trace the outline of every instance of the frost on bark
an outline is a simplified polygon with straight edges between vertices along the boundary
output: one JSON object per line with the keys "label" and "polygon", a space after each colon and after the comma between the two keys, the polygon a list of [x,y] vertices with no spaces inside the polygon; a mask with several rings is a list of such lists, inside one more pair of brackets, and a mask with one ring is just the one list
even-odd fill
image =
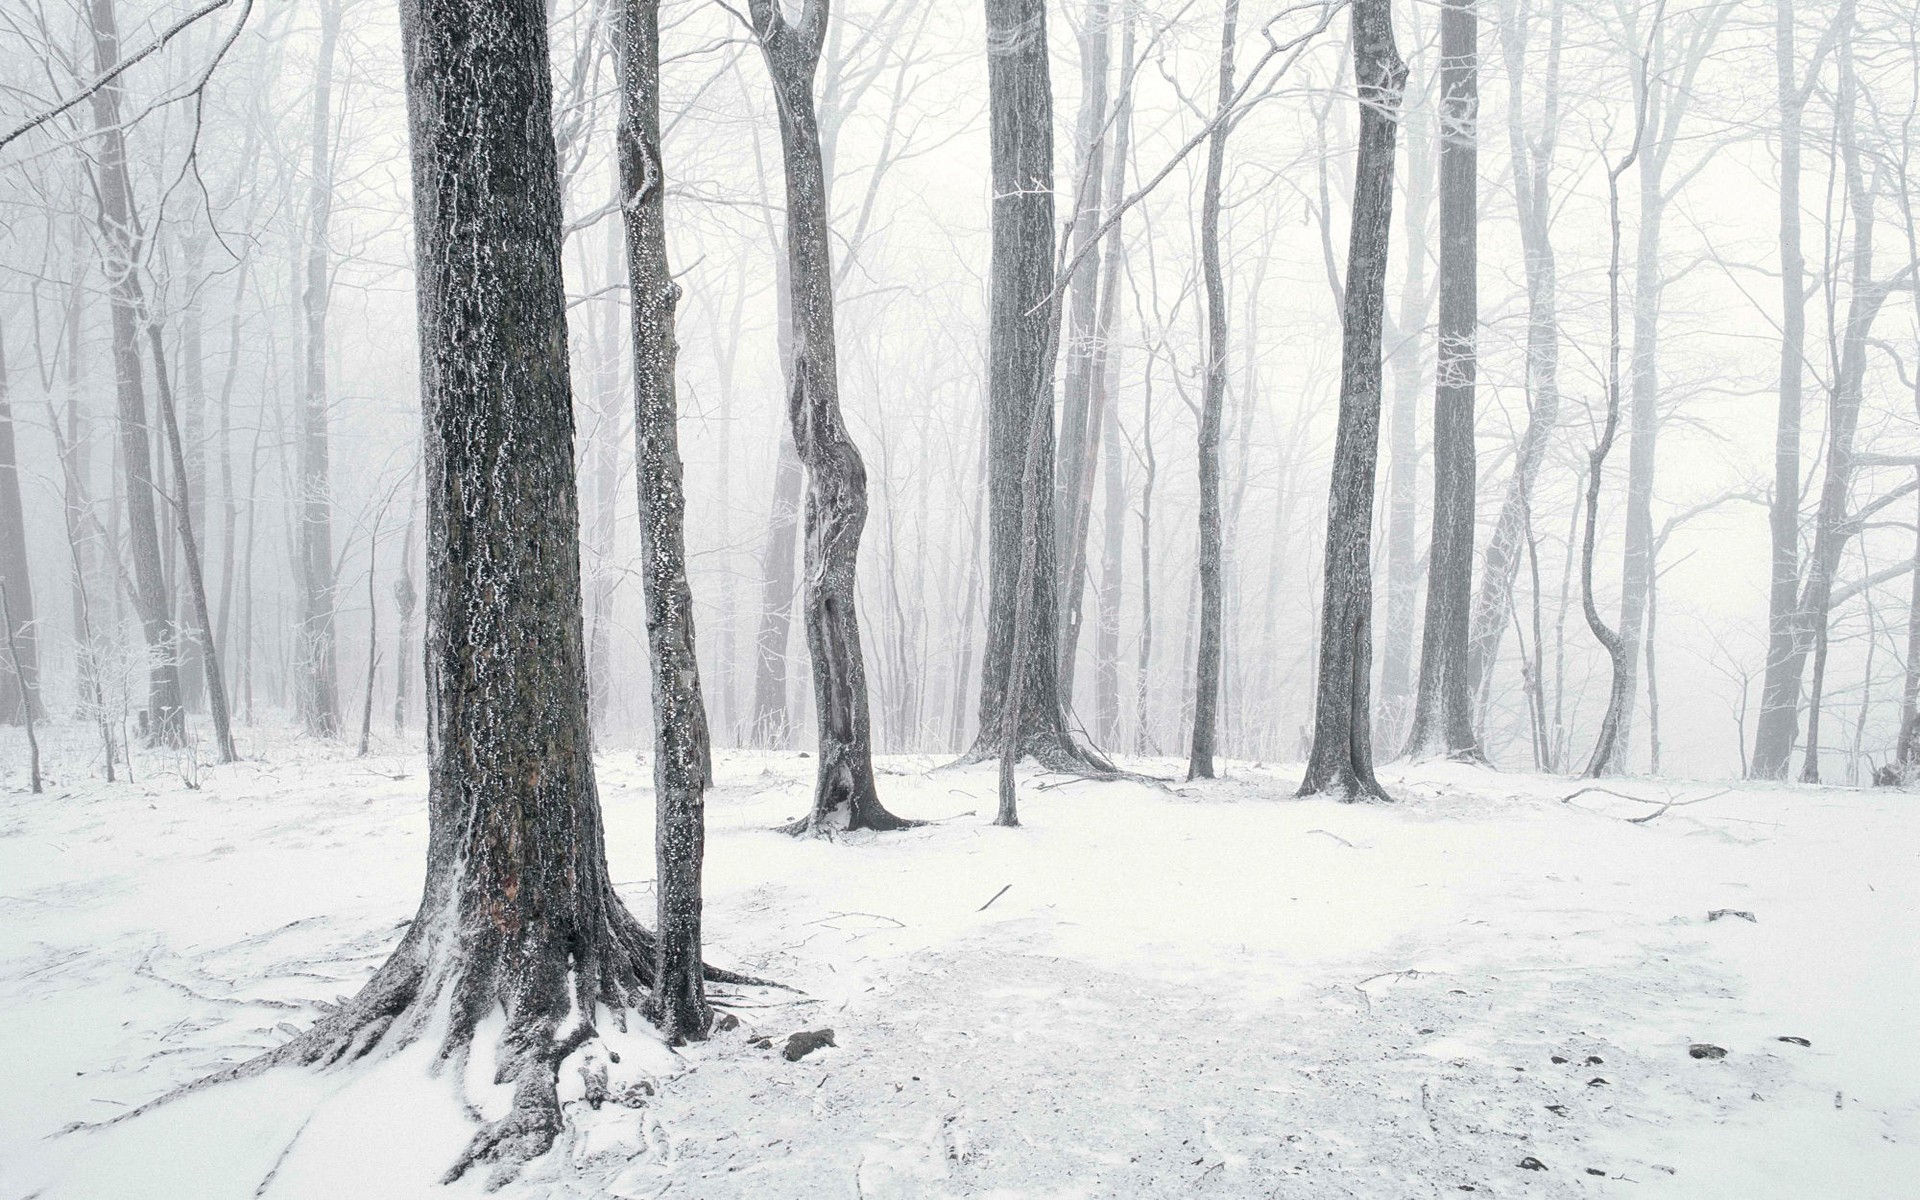
{"label": "frost on bark", "polygon": [[675,313],[680,290],[671,277],[665,234],[664,174],[659,113],[659,0],[627,0],[622,9],[620,58],[622,77],[618,154],[629,280],[635,388],[635,428],[642,578],[651,669],[656,805],[657,922],[652,1016],[672,1043],[705,1038],[712,1020],[701,973],[701,875],[704,840],[703,794],[710,781],[707,724],[696,653],[692,595],[687,573],[684,530],[685,498],[677,433]]}
{"label": "frost on bark", "polygon": [[298,432],[299,504],[296,525],[296,555],[299,565],[298,683],[296,701],[303,728],[309,736],[331,738],[340,733],[334,598],[335,588],[332,533],[327,362],[327,327],[330,280],[328,236],[332,198],[331,137],[333,116],[331,102],[332,65],[341,22],[340,0],[331,0],[322,7],[317,72],[312,102],[309,180],[304,276],[301,297],[304,325],[305,373]]}
{"label": "frost on bark", "polygon": [[1476,487],[1475,427],[1477,288],[1478,15],[1473,0],[1444,0],[1440,16],[1440,221],[1438,355],[1434,411],[1434,501],[1419,679],[1407,752],[1412,758],[1440,754],[1480,758],[1474,728],[1469,653]]}
{"label": "frost on bark", "polygon": [[0,630],[0,642],[5,642],[10,653],[6,669],[0,671],[0,724],[30,724],[45,717],[38,686],[37,632],[33,620],[33,594],[30,582],[13,422],[10,405],[4,335],[0,333],[0,585],[9,600],[6,627]]}
{"label": "frost on bark", "polygon": [[[1010,737],[1020,755],[1030,755],[1050,769],[1099,774],[1113,770],[1103,757],[1077,742],[1069,732],[1059,682],[1056,542],[1052,374],[1055,333],[1052,101],[1043,0],[987,0],[988,75],[993,206],[988,361],[989,620],[982,672],[979,731],[966,761],[996,758]],[[1018,654],[1014,626],[1023,577],[1027,582],[1032,631]],[[1010,682],[1017,659],[1023,676],[1018,722],[1010,722]],[[1029,444],[1035,458],[1031,489],[1024,487]],[[1038,569],[1022,573],[1021,562],[1027,551]],[[1028,504],[1039,505],[1030,522],[1023,517]]]}
{"label": "frost on bark", "polygon": [[789,292],[794,334],[794,362],[787,411],[797,455],[806,472],[803,614],[812,666],[818,729],[816,789],[810,814],[792,827],[796,833],[834,829],[896,829],[912,824],[888,812],[878,797],[872,765],[868,692],[855,601],[856,559],[867,512],[866,472],[840,413],[826,183],[813,90],[828,20],[828,0],[807,0],[796,21],[788,22],[774,0],[750,0],[749,12],[773,85],[782,138],[786,191]]}
{"label": "frost on bark", "polygon": [[[138,273],[142,249],[136,219],[121,109],[121,85],[116,78],[98,89],[89,99],[95,127],[97,217],[110,302],[112,359],[115,373],[128,550],[133,566],[131,587],[149,658],[149,689],[145,719],[147,735],[160,745],[180,746],[186,737],[176,631],[162,560],[152,456],[152,431],[148,422],[139,340],[146,302]],[[88,0],[87,14],[96,71],[109,72],[121,59],[114,0]]]}
{"label": "frost on bark", "polygon": [[[554,148],[545,13],[537,0],[406,0],[401,9],[412,147],[427,513],[427,686],[430,729],[428,858],[421,906],[396,950],[359,994],[289,1044],[214,1078],[249,1076],[277,1065],[330,1066],[433,1038],[440,1072],[457,1081],[476,1052],[513,1095],[510,1112],[483,1126],[448,1178],[482,1164],[512,1165],[546,1151],[562,1127],[554,1073],[563,1058],[642,1007],[655,983],[655,939],[625,909],[610,884],[590,751],[572,416],[560,255],[561,210]],[[474,1045],[483,1020],[502,1019],[495,1046]],[[707,979],[739,979],[708,968]]]}
{"label": "frost on bark", "polygon": [[1526,383],[1529,412],[1494,532],[1486,550],[1474,606],[1468,666],[1471,690],[1480,698],[1481,720],[1504,633],[1511,621],[1514,584],[1524,555],[1533,493],[1559,411],[1558,362],[1557,265],[1551,240],[1552,210],[1551,188],[1559,109],[1559,68],[1562,40],[1562,0],[1552,4],[1544,81],[1538,95],[1538,129],[1529,132],[1525,75],[1529,37],[1527,5],[1516,0],[1506,0],[1500,35],[1508,78],[1508,128],[1527,292]]}
{"label": "frost on bark", "polygon": [[1370,704],[1372,586],[1370,553],[1382,386],[1381,346],[1396,137],[1407,72],[1393,38],[1389,0],[1352,0],[1351,9],[1353,67],[1361,112],[1345,296],[1340,405],[1328,509],[1314,735],[1300,795],[1333,794],[1345,799],[1388,798],[1374,777]]}
{"label": "frost on bark", "polygon": [[1067,282],[1065,360],[1055,501],[1056,528],[1059,532],[1057,572],[1061,604],[1059,658],[1060,692],[1069,702],[1073,694],[1087,570],[1087,528],[1091,505],[1090,484],[1099,449],[1095,395],[1104,361],[1101,324],[1101,260],[1088,249],[1100,227],[1106,190],[1107,114],[1109,84],[1110,16],[1108,0],[1087,0],[1080,36],[1081,97],[1075,135],[1078,158],[1073,192],[1077,202],[1071,238],[1072,254],[1079,262]]}
{"label": "frost on bark", "polygon": [[1195,672],[1195,703],[1187,778],[1213,778],[1221,677],[1224,590],[1220,450],[1225,399],[1228,345],[1227,300],[1220,248],[1222,180],[1234,87],[1234,52],[1239,0],[1226,0],[1219,55],[1215,124],[1209,136],[1203,188],[1200,239],[1206,312],[1206,359],[1198,426],[1198,468],[1200,491],[1198,563],[1199,579],[1199,633]]}

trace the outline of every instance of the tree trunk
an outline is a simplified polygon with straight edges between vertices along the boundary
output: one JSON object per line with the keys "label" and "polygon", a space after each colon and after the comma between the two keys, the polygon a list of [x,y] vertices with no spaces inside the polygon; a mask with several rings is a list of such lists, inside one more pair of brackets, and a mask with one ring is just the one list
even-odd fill
{"label": "tree trunk", "polygon": [[396,735],[404,734],[408,720],[411,672],[408,659],[413,633],[413,620],[418,598],[413,576],[415,518],[415,507],[410,503],[408,524],[403,541],[399,572],[393,584],[393,591],[396,613],[395,664],[395,701],[393,713],[393,728]]}
{"label": "tree trunk", "polygon": [[1314,736],[1300,795],[1333,794],[1349,800],[1365,796],[1387,799],[1373,772],[1370,705],[1372,584],[1370,554],[1381,397],[1381,341],[1392,203],[1395,144],[1407,72],[1394,41],[1389,0],[1353,0],[1351,6],[1353,69],[1361,112],[1345,295],[1340,404],[1328,510]]}
{"label": "tree trunk", "polygon": [[1761,705],[1748,775],[1756,779],[1785,779],[1798,730],[1798,715],[1806,639],[1800,604],[1801,437],[1806,317],[1805,262],[1802,246],[1800,179],[1803,117],[1807,94],[1798,75],[1794,0],[1775,0],[1776,99],[1779,122],[1779,240],[1782,309],[1779,377],[1774,454],[1774,480],[1769,512],[1771,550],[1767,650]]}
{"label": "tree trunk", "polygon": [[1055,566],[1061,606],[1059,629],[1060,695],[1071,707],[1086,579],[1086,519],[1092,495],[1084,486],[1099,448],[1093,392],[1100,387],[1101,340],[1099,303],[1102,283],[1100,257],[1088,249],[1101,223],[1107,174],[1105,170],[1111,21],[1109,0],[1087,0],[1079,37],[1081,94],[1075,141],[1079,160],[1071,195],[1076,203],[1071,240],[1072,254],[1081,260],[1067,282],[1065,363],[1054,501],[1058,560]]}
{"label": "tree trunk", "polygon": [[312,104],[308,205],[302,306],[305,338],[305,376],[298,436],[299,494],[297,545],[301,597],[298,707],[303,728],[310,737],[333,738],[340,732],[334,597],[327,361],[327,322],[330,284],[328,235],[332,197],[331,150],[331,85],[334,53],[341,21],[341,0],[330,0],[322,7],[317,72]]}
{"label": "tree trunk", "polygon": [[792,827],[795,833],[833,829],[895,829],[909,824],[885,810],[878,796],[872,768],[868,692],[855,600],[856,558],[867,513],[866,472],[840,412],[832,277],[825,176],[812,90],[828,21],[828,0],[807,0],[796,23],[785,20],[775,0],[750,0],[750,14],[775,91],[785,166],[790,298],[795,334],[795,363],[787,408],[796,452],[807,473],[804,615],[813,674],[819,739],[815,796],[810,814]]}
{"label": "tree trunk", "polygon": [[1473,553],[1477,492],[1475,437],[1477,270],[1478,13],[1474,0],[1445,0],[1440,13],[1441,103],[1438,357],[1434,412],[1434,502],[1419,680],[1407,753],[1415,757],[1440,754],[1481,758],[1473,722],[1473,684],[1469,667]]}
{"label": "tree trunk", "polygon": [[532,0],[478,6],[462,0],[404,0],[402,14],[412,145],[428,524],[427,608],[430,771],[428,872],[420,909],[394,953],[358,995],[287,1046],[231,1073],[250,1074],[276,1063],[325,1064],[434,1037],[457,1080],[482,1022],[500,1017],[493,1082],[513,1086],[509,1113],[483,1127],[447,1177],[493,1162],[504,1172],[549,1148],[563,1124],[554,1072],[577,1049],[606,1062],[595,1042],[602,1007],[620,1021],[641,1006],[655,982],[655,939],[630,916],[610,882],[591,757],[561,235],[545,11]]}
{"label": "tree trunk", "polygon": [[[139,330],[145,307],[138,271],[139,252],[120,103],[120,83],[115,79],[93,93],[90,103],[98,138],[95,170],[99,224],[109,291],[127,535],[133,566],[133,592],[149,656],[149,688],[145,719],[147,735],[161,746],[181,746],[186,738],[176,633],[162,563],[149,428],[140,361]],[[121,61],[114,0],[89,0],[87,9],[96,70],[106,72]]]}
{"label": "tree trunk", "polygon": [[683,469],[678,446],[674,322],[680,289],[673,281],[667,251],[660,118],[659,0],[626,0],[622,10],[619,163],[630,292],[635,391],[635,435],[643,586],[651,668],[656,808],[657,928],[652,1016],[672,1044],[704,1039],[712,1022],[701,969],[701,875],[704,841],[703,792],[711,784],[708,730],[697,658],[692,595],[686,568]]}
{"label": "tree trunk", "polygon": [[[968,760],[997,758],[1005,740],[1014,738],[1020,755],[1031,755],[1052,770],[1110,772],[1107,762],[1076,743],[1068,731],[1060,686],[1056,555],[1052,366],[1058,306],[1054,294],[1052,98],[1047,51],[1045,8],[1042,0],[987,0],[989,97],[993,203],[988,365],[989,604],[987,642],[983,659],[979,730]],[[1016,655],[1014,628],[1022,576],[1024,467],[1029,443],[1035,445],[1035,487],[1041,511],[1033,515],[1033,595],[1026,598],[1033,626],[1024,655]],[[1018,726],[1010,724],[1009,685],[1017,660],[1024,673]]]}
{"label": "tree trunk", "polygon": [[[4,334],[0,332],[0,587],[4,587],[10,608],[4,632],[10,640],[10,670],[0,681],[0,724],[27,724],[45,717],[40,693],[37,650],[38,638],[33,613],[33,600],[9,393]],[[37,750],[35,756],[35,791],[38,791]]]}
{"label": "tree trunk", "polygon": [[[1537,477],[1559,417],[1558,375],[1557,265],[1552,241],[1552,177],[1559,108],[1559,76],[1564,4],[1556,0],[1552,7],[1545,80],[1538,97],[1541,114],[1538,135],[1528,136],[1525,85],[1528,39],[1525,5],[1507,0],[1501,35],[1508,77],[1508,127],[1526,281],[1528,309],[1526,380],[1529,412],[1496,526],[1486,551],[1473,616],[1468,662],[1470,689],[1483,698],[1489,694],[1523,553],[1531,554],[1526,534]],[[1536,684],[1544,661],[1542,647],[1535,645]],[[1484,725],[1484,698],[1479,722]]]}
{"label": "tree trunk", "polygon": [[1228,345],[1227,297],[1221,260],[1220,231],[1222,180],[1227,139],[1231,126],[1228,116],[1234,93],[1234,52],[1239,0],[1227,0],[1222,23],[1215,122],[1209,140],[1203,187],[1200,238],[1206,314],[1206,360],[1198,428],[1198,470],[1200,485],[1198,565],[1200,600],[1198,649],[1194,677],[1195,703],[1187,778],[1213,778],[1220,694],[1224,600],[1220,452],[1226,385]]}

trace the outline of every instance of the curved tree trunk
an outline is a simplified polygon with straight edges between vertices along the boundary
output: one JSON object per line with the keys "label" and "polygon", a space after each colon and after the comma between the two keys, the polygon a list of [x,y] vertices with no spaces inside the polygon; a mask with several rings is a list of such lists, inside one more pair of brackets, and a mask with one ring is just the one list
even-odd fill
{"label": "curved tree trunk", "polygon": [[1370,553],[1381,400],[1381,341],[1391,216],[1395,144],[1408,71],[1394,43],[1389,0],[1353,0],[1351,6],[1353,67],[1361,113],[1345,295],[1340,405],[1328,509],[1314,735],[1300,795],[1333,794],[1345,799],[1388,798],[1373,775],[1370,704],[1372,583]]}
{"label": "curved tree trunk", "polygon": [[775,0],[751,0],[750,13],[775,90],[784,154],[791,309],[795,338],[795,361],[788,404],[795,449],[806,471],[804,619],[812,664],[819,739],[815,796],[810,814],[793,827],[794,833],[832,829],[895,829],[911,824],[886,811],[878,796],[871,761],[871,732],[867,686],[855,600],[856,559],[867,512],[865,465],[842,420],[839,402],[834,305],[824,169],[812,91],[828,20],[828,0],[807,0],[796,23],[785,20]]}

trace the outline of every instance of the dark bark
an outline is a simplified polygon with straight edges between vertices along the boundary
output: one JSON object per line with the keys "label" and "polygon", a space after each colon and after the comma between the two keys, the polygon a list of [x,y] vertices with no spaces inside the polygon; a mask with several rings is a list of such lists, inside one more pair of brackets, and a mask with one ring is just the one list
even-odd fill
{"label": "dark bark", "polygon": [[1206,359],[1198,426],[1198,468],[1200,495],[1198,524],[1199,632],[1194,677],[1195,701],[1187,778],[1213,778],[1221,686],[1222,634],[1224,595],[1220,452],[1226,388],[1228,345],[1227,297],[1221,260],[1220,227],[1224,164],[1234,92],[1234,52],[1239,0],[1227,0],[1224,12],[1218,65],[1217,100],[1203,183],[1200,240],[1206,316]]}
{"label": "dark bark", "polygon": [[[30,729],[33,720],[45,718],[39,687],[37,637],[16,454],[4,336],[0,333],[0,586],[6,589],[10,615],[4,626],[9,639],[10,669],[0,681],[0,724],[25,723]],[[37,793],[37,750],[35,776]]]}
{"label": "dark bark", "polygon": [[1438,352],[1434,413],[1434,499],[1420,671],[1407,754],[1417,757],[1435,754],[1481,758],[1474,729],[1469,650],[1477,480],[1475,433],[1477,278],[1478,15],[1474,0],[1444,0],[1440,16],[1440,222]]}
{"label": "dark bark", "polygon": [[813,91],[828,19],[828,0],[807,0],[796,22],[785,20],[775,0],[750,0],[750,13],[775,92],[785,165],[789,291],[796,352],[787,409],[796,452],[806,472],[804,619],[812,667],[818,732],[816,789],[810,814],[793,827],[794,833],[835,829],[894,829],[910,824],[887,811],[878,797],[872,766],[868,692],[855,599],[856,559],[867,512],[866,469],[841,417],[826,183]]}
{"label": "dark bark", "polygon": [[620,1020],[642,1006],[654,982],[654,938],[627,912],[610,882],[591,758],[565,305],[560,262],[561,222],[545,14],[536,0],[474,6],[465,0],[407,0],[401,5],[412,145],[427,511],[427,668],[430,739],[428,870],[420,909],[394,953],[359,994],[283,1048],[224,1074],[249,1075],[279,1063],[326,1065],[433,1036],[457,1080],[482,1020],[502,1014],[493,1081],[513,1087],[511,1111],[479,1131],[448,1177],[485,1163],[511,1166],[546,1151],[562,1126],[554,1074],[561,1059],[594,1041],[601,1005]]}
{"label": "dark bark", "polygon": [[1370,554],[1381,401],[1381,341],[1393,190],[1394,152],[1407,71],[1395,44],[1388,0],[1353,0],[1351,5],[1353,70],[1361,109],[1345,296],[1340,405],[1328,510],[1313,741],[1300,795],[1334,794],[1346,799],[1388,797],[1373,776],[1370,703],[1372,582]]}
{"label": "dark bark", "polygon": [[304,324],[305,372],[298,433],[299,511],[296,529],[300,603],[297,704],[303,728],[311,737],[333,738],[340,734],[334,599],[335,588],[331,518],[327,327],[330,281],[328,238],[332,200],[331,141],[332,121],[331,94],[333,59],[341,21],[341,0],[330,0],[322,7],[317,72],[312,102],[305,258],[301,300]]}
{"label": "dark bark", "polygon": [[[1069,732],[1059,682],[1056,528],[1054,501],[1053,363],[1059,307],[1054,285],[1052,96],[1047,52],[1046,15],[1043,0],[987,0],[988,72],[993,203],[988,365],[989,604],[987,641],[982,668],[979,730],[968,760],[995,758],[1011,737],[1020,756],[1030,755],[1053,770],[1110,772],[1111,765],[1075,741]],[[1023,576],[1027,446],[1035,446],[1032,528],[1034,571]],[[1014,626],[1023,577],[1033,594],[1025,598],[1033,625],[1023,653],[1017,653]],[[1010,722],[1010,682],[1017,661],[1023,674],[1017,725]]]}
{"label": "dark bark", "polygon": [[[1508,77],[1508,131],[1526,282],[1528,311],[1526,381],[1529,412],[1494,532],[1486,550],[1474,610],[1468,662],[1470,688],[1483,699],[1480,722],[1513,600],[1513,589],[1523,553],[1532,554],[1527,533],[1535,484],[1559,415],[1557,285],[1557,264],[1551,239],[1552,215],[1551,181],[1559,115],[1559,78],[1564,4],[1558,0],[1552,6],[1544,80],[1538,92],[1538,132],[1529,133],[1525,82],[1529,33],[1525,5],[1508,0],[1502,27],[1502,42]],[[1540,687],[1543,653],[1535,646],[1534,686]]]}
{"label": "dark bark", "polygon": [[[149,657],[149,689],[145,717],[148,736],[163,746],[183,746],[186,737],[176,633],[162,561],[154,475],[139,342],[145,311],[144,295],[138,274],[139,244],[121,111],[121,86],[117,81],[104,85],[89,98],[97,134],[94,178],[110,303],[112,354],[116,379],[120,454],[128,547],[132,561],[133,595]],[[120,54],[114,0],[89,0],[87,12],[96,69],[104,73],[119,62]]]}
{"label": "dark bark", "polygon": [[667,251],[660,118],[659,0],[626,0],[622,8],[619,164],[629,281],[635,392],[635,432],[642,571],[651,670],[656,814],[657,919],[651,1016],[672,1044],[705,1038],[712,1022],[701,967],[701,875],[704,846],[703,792],[710,783],[707,724],[696,650],[692,594],[686,570],[685,499],[677,429],[675,317],[680,290],[673,281]]}

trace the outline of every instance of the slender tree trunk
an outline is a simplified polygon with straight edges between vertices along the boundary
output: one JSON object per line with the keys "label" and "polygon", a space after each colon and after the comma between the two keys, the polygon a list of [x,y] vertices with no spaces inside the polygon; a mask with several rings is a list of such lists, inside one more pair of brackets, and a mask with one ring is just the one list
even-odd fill
{"label": "slender tree trunk", "polygon": [[377,515],[368,542],[367,593],[368,621],[367,655],[362,709],[357,746],[357,757],[364,757],[369,753],[375,684],[379,656],[377,595],[375,586],[379,519]]}
{"label": "slender tree trunk", "polygon": [[703,791],[711,784],[708,729],[697,658],[692,595],[686,568],[683,468],[678,445],[674,322],[680,290],[673,280],[667,253],[660,117],[659,0],[626,0],[622,9],[619,162],[629,279],[634,360],[636,452],[643,585],[651,667],[656,805],[657,934],[651,1015],[672,1044],[704,1039],[712,1022],[701,970],[701,875],[704,847]]}
{"label": "slender tree trunk", "polygon": [[1468,667],[1477,482],[1475,439],[1478,183],[1478,15],[1475,0],[1444,0],[1440,15],[1441,95],[1438,358],[1434,413],[1434,503],[1419,681],[1407,753],[1416,757],[1438,754],[1481,758],[1473,722],[1473,681]]}
{"label": "slender tree trunk", "polygon": [[412,644],[414,614],[418,598],[413,576],[415,519],[414,506],[410,504],[408,522],[403,542],[399,572],[393,584],[393,592],[396,612],[395,667],[395,701],[393,713],[393,728],[396,735],[404,734],[407,725],[411,674],[407,658]]}
{"label": "slender tree trunk", "polygon": [[225,686],[213,640],[213,630],[191,502],[185,493],[188,477],[180,429],[158,324],[150,321],[146,327],[154,365],[163,434],[171,452],[176,485],[182,494],[173,501],[188,583],[188,597],[194,612],[206,670],[204,680],[220,763],[232,763],[236,758]]}
{"label": "slender tree trunk", "polygon": [[1360,126],[1345,293],[1340,404],[1328,512],[1314,735],[1300,795],[1334,794],[1350,800],[1366,796],[1388,798],[1374,777],[1371,738],[1371,541],[1381,395],[1381,341],[1393,190],[1394,150],[1408,71],[1395,45],[1389,0],[1351,0],[1353,70],[1360,107]]}
{"label": "slender tree trunk", "polygon": [[[1898,779],[1903,782],[1912,781],[1920,760],[1920,515],[1916,516],[1915,529],[1915,569],[1911,575],[1906,657],[1902,693],[1901,721],[1895,759]],[[1916,483],[1920,485],[1920,470],[1916,471]],[[1916,392],[1916,400],[1920,402],[1920,391]]]}
{"label": "slender tree trunk", "polygon": [[[10,643],[11,670],[0,682],[0,724],[24,723],[31,732],[33,720],[44,719],[44,708],[39,688],[38,647],[16,452],[4,336],[0,331],[0,587],[4,587],[10,606],[5,631]],[[34,791],[39,792],[37,748],[35,752]]]}
{"label": "slender tree trunk", "polygon": [[422,906],[393,954],[362,991],[290,1044],[232,1073],[249,1074],[279,1062],[326,1064],[431,1038],[456,1077],[485,1021],[501,1020],[491,1082],[512,1086],[512,1107],[482,1128],[447,1177],[497,1163],[496,1186],[520,1162],[546,1152],[563,1125],[555,1071],[575,1051],[606,1064],[596,1025],[604,1009],[618,1021],[641,1007],[655,984],[655,939],[631,917],[610,882],[591,757],[561,235],[545,13],[535,0],[478,5],[462,0],[403,0],[402,13],[413,156],[428,529],[429,846]]}
{"label": "slender tree trunk", "polygon": [[[787,697],[788,648],[790,643],[799,521],[804,472],[789,435],[784,432],[779,438],[769,530],[761,567],[762,586],[761,615],[756,642],[755,692],[748,744],[763,747],[786,748],[794,730]],[[788,393],[794,386],[792,309],[786,253],[775,238],[779,357]]]}
{"label": "slender tree trunk", "polygon": [[[134,596],[149,656],[149,687],[145,719],[147,735],[160,745],[183,746],[186,736],[176,632],[163,568],[149,427],[140,361],[139,332],[145,307],[138,271],[139,252],[120,103],[120,83],[114,79],[89,98],[97,131],[95,178],[112,320],[112,351],[115,368],[127,533],[133,566]],[[120,61],[114,0],[88,0],[88,16],[96,70],[106,72]]]}
{"label": "slender tree trunk", "polygon": [[301,596],[298,706],[302,724],[309,737],[333,738],[340,734],[334,594],[327,362],[327,324],[330,286],[329,229],[332,199],[331,96],[333,61],[341,20],[341,0],[328,0],[322,7],[317,73],[312,102],[308,206],[302,302],[305,340],[305,378],[299,425],[299,514],[296,534]]}
{"label": "slender tree trunk", "polygon": [[811,813],[792,828],[796,833],[834,829],[894,829],[909,824],[885,810],[878,795],[871,762],[871,734],[867,684],[855,599],[856,558],[867,513],[866,471],[841,416],[825,177],[813,91],[828,18],[828,0],[807,0],[796,22],[788,22],[774,0],[750,0],[750,14],[774,87],[784,150],[790,295],[795,334],[795,358],[788,410],[796,452],[807,473],[804,615],[813,674],[819,744],[815,795]]}
{"label": "slender tree trunk", "polygon": [[1228,349],[1228,303],[1221,260],[1220,218],[1226,142],[1231,127],[1228,116],[1234,93],[1234,53],[1239,0],[1227,0],[1222,23],[1215,123],[1209,141],[1203,186],[1200,236],[1207,333],[1205,371],[1198,427],[1198,470],[1200,485],[1198,564],[1199,588],[1199,641],[1194,678],[1195,697],[1188,778],[1213,778],[1219,715],[1224,601],[1220,450],[1225,399]]}
{"label": "slender tree trunk", "polygon": [[1056,572],[1061,608],[1059,627],[1060,693],[1065,704],[1072,706],[1087,568],[1086,521],[1092,496],[1085,486],[1099,449],[1094,393],[1099,388],[1102,353],[1100,324],[1101,258],[1088,250],[1101,223],[1105,198],[1111,21],[1109,0],[1086,0],[1080,38],[1081,98],[1075,140],[1079,159],[1071,194],[1076,203],[1071,240],[1072,254],[1081,260],[1067,282],[1065,361],[1055,495],[1055,527],[1058,532]]}
{"label": "slender tree trunk", "polygon": [[1802,246],[1801,183],[1802,126],[1806,95],[1798,74],[1794,0],[1775,0],[1776,99],[1779,123],[1779,241],[1782,310],[1779,378],[1774,455],[1774,480],[1770,504],[1770,573],[1767,650],[1761,704],[1748,775],[1762,779],[1784,779],[1797,735],[1801,680],[1807,642],[1800,604],[1801,438],[1806,317],[1805,262]]}
{"label": "slender tree trunk", "polygon": [[[587,454],[592,466],[594,517],[590,542],[593,567],[589,577],[589,632],[588,653],[591,714],[596,730],[604,730],[615,686],[612,658],[615,597],[618,575],[614,560],[620,501],[619,470],[620,415],[628,400],[621,392],[622,373],[620,366],[622,339],[619,323],[630,306],[630,298],[615,298],[595,306],[601,321],[596,393],[596,419]],[[607,228],[607,278],[611,283],[625,271],[623,226],[609,221]]]}
{"label": "slender tree trunk", "polygon": [[1152,530],[1153,498],[1157,467],[1152,438],[1154,361],[1151,355],[1143,373],[1141,435],[1143,465],[1140,507],[1140,569],[1141,627],[1135,676],[1135,751],[1141,754],[1156,752],[1158,747],[1152,736],[1151,715],[1151,670],[1154,633]]}
{"label": "slender tree trunk", "polygon": [[33,710],[36,698],[31,677],[21,654],[21,638],[8,599],[8,590],[4,580],[0,580],[0,630],[4,630],[11,675],[22,701],[18,706],[28,747],[30,789],[32,794],[42,794],[41,763]]}
{"label": "slender tree trunk", "polygon": [[[1525,4],[1507,0],[1501,36],[1508,77],[1508,130],[1526,281],[1528,310],[1526,377],[1529,411],[1495,529],[1485,553],[1473,617],[1468,663],[1470,687],[1481,698],[1481,725],[1523,553],[1533,553],[1523,543],[1540,468],[1559,418],[1557,268],[1552,240],[1552,176],[1559,118],[1559,81],[1564,5],[1561,0],[1552,2],[1545,74],[1537,103],[1540,113],[1538,133],[1529,136],[1525,84],[1529,37]],[[1543,651],[1536,645],[1536,676],[1543,665]]]}

